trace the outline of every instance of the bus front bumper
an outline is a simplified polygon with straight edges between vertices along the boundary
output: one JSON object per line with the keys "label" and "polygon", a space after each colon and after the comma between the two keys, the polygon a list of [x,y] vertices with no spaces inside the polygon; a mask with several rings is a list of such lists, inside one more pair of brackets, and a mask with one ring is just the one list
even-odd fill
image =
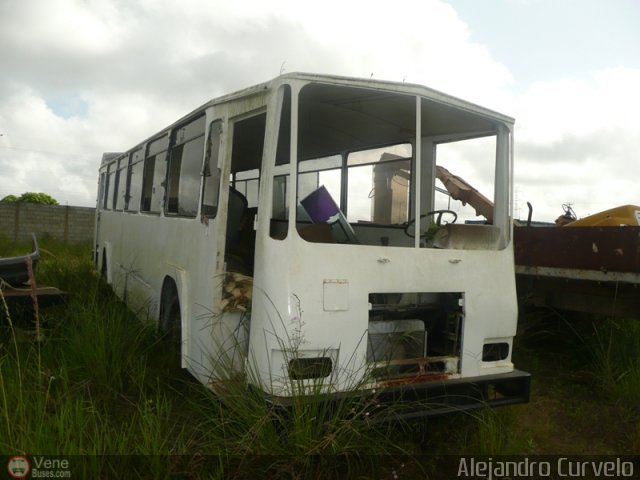
{"label": "bus front bumper", "polygon": [[[354,391],[323,395],[321,401],[332,404],[338,409],[346,403],[361,405],[354,411],[363,412],[372,423],[387,423],[397,421],[410,421],[428,417],[472,410],[482,408],[527,403],[530,398],[530,374],[519,370],[515,370],[509,373],[463,378],[433,380],[389,386],[379,389]],[[277,409],[291,410],[293,405],[292,398],[267,395],[267,403]],[[318,396],[313,396],[309,401],[319,401]]]}

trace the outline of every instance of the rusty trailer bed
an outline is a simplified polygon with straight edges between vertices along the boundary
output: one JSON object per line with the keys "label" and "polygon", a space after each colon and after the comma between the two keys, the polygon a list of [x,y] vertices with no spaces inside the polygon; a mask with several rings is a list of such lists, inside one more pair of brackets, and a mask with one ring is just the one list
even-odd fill
{"label": "rusty trailer bed", "polygon": [[604,227],[553,227],[514,227],[514,247],[516,278],[519,298],[523,304],[603,315],[620,315],[636,317],[640,316],[640,226]]}

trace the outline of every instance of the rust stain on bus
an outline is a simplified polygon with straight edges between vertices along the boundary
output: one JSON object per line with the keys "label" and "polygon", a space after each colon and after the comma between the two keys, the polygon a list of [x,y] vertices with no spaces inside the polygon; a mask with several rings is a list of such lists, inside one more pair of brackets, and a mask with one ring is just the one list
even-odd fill
{"label": "rust stain on bus", "polygon": [[431,381],[447,380],[451,375],[444,373],[430,373],[428,374],[422,374],[409,377],[396,378],[392,379],[387,379],[380,382],[383,386],[387,387],[403,385],[408,385],[421,383]]}

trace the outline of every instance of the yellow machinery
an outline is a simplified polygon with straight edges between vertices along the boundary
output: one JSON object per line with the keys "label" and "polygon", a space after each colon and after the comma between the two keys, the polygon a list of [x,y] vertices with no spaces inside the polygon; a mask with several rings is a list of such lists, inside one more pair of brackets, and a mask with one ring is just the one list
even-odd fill
{"label": "yellow machinery", "polygon": [[616,227],[623,226],[640,226],[640,206],[634,205],[624,205],[594,214],[567,224],[564,226],[572,227],[597,226],[601,227],[606,226],[612,226]]}

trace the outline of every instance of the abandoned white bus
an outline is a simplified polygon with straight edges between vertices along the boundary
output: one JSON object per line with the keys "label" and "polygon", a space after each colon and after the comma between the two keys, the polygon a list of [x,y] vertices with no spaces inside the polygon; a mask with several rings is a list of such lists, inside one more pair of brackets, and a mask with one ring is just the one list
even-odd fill
{"label": "abandoned white bus", "polygon": [[[283,403],[313,385],[328,393],[349,392],[384,400],[398,399],[421,406],[406,416],[421,416],[462,409],[529,401],[529,374],[516,370],[511,360],[517,313],[512,240],[511,203],[514,119],[418,85],[306,74],[286,74],[259,85],[211,101],[123,154],[104,154],[100,170],[94,261],[116,293],[142,317],[155,319],[161,329],[178,334],[181,365],[204,384],[216,384],[233,370],[245,373],[248,387],[261,389],[271,401]],[[486,192],[493,192],[493,210],[483,218],[445,194],[435,171],[442,166],[473,180]]]}

